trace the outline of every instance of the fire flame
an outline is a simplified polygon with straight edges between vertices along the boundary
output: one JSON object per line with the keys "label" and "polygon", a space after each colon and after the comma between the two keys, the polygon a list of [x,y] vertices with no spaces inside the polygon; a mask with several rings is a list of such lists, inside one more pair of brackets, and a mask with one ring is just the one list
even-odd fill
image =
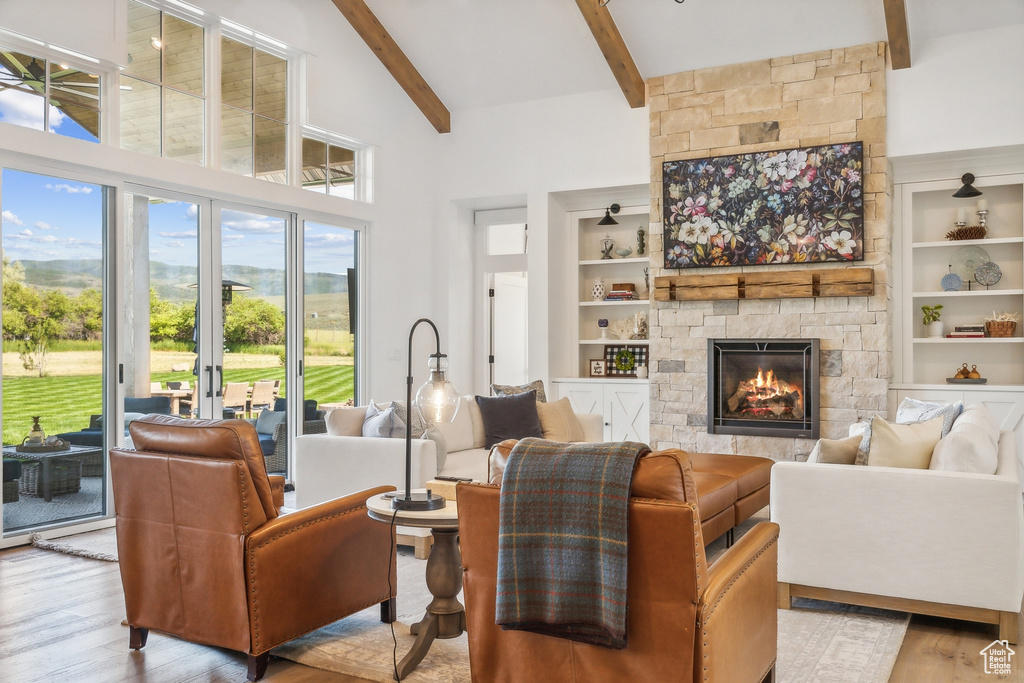
{"label": "fire flame", "polygon": [[792,391],[789,384],[785,382],[780,382],[774,374],[773,370],[769,369],[766,374],[759,366],[757,376],[740,385],[756,395],[756,400],[764,400],[784,395]]}
{"label": "fire flame", "polygon": [[726,403],[731,414],[758,419],[800,419],[803,415],[803,398],[800,386],[791,384],[785,380],[780,379],[771,368],[766,372],[759,366],[757,375],[747,380],[740,381],[736,392]]}

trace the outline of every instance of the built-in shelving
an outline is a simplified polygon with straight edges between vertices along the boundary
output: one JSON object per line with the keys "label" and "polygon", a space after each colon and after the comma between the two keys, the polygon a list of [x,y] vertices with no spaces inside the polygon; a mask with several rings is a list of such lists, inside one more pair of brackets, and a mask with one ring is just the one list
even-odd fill
{"label": "built-in shelving", "polygon": [[[894,299],[900,303],[900,321],[897,342],[900,354],[896,380],[911,385],[942,385],[962,364],[976,365],[990,385],[1018,386],[1024,384],[1024,324],[1018,324],[1013,337],[956,338],[930,337],[922,318],[921,306],[942,304],[941,318],[947,335],[958,325],[977,325],[994,312],[1024,313],[1024,175],[1016,174],[985,176],[977,174],[975,185],[983,193],[981,197],[965,199],[951,196],[962,184],[956,179],[903,184],[900,188],[898,281]],[[966,247],[981,248],[1000,268],[1002,275],[998,283],[988,288],[974,282],[956,291],[944,291],[940,282],[949,273],[957,251]],[[978,225],[977,203],[980,198],[987,203],[987,236],[983,239],[952,241],[943,239],[946,233],[954,228],[958,210],[966,209],[968,225]]]}

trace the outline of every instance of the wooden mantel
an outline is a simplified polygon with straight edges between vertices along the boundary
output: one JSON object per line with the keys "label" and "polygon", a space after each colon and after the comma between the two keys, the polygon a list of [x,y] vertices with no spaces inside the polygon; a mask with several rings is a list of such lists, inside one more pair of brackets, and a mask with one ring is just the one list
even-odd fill
{"label": "wooden mantel", "polygon": [[848,296],[870,296],[874,294],[873,268],[860,268],[826,269],[775,270],[751,272],[738,272],[716,275],[705,272],[683,275],[654,277],[654,301],[685,301],[831,297]]}

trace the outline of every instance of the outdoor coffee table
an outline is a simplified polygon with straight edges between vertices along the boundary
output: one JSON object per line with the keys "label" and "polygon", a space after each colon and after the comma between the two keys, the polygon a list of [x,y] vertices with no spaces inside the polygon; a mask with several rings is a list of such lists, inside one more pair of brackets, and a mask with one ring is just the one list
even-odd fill
{"label": "outdoor coffee table", "polygon": [[[78,483],[62,486],[58,486],[54,476],[55,466],[64,464],[63,459],[77,466],[77,475],[75,479],[80,481],[82,464],[89,456],[102,455],[102,448],[96,447],[72,445],[66,450],[47,452],[18,452],[15,445],[3,447],[2,452],[5,457],[38,463],[39,473],[39,487],[23,488],[21,492],[31,496],[39,496],[41,487],[41,495],[46,502],[51,502],[53,495],[76,492],[81,488]],[[23,472],[23,479],[27,478]]]}
{"label": "outdoor coffee table", "polygon": [[415,643],[398,665],[397,672],[400,681],[413,671],[426,654],[435,638],[445,639],[459,637],[466,629],[465,609],[456,597],[462,588],[463,572],[461,565],[461,554],[457,543],[458,529],[458,513],[456,501],[448,500],[444,509],[425,511],[394,511],[391,507],[391,499],[378,495],[368,499],[366,503],[369,517],[385,523],[391,523],[393,518],[396,524],[431,529],[434,540],[426,565],[426,584],[433,598],[427,606],[423,619],[410,627],[411,633],[417,636]]}

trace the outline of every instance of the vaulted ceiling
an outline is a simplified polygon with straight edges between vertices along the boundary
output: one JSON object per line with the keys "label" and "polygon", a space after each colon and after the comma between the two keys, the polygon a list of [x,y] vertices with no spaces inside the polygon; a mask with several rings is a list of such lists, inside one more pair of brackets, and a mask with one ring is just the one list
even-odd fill
{"label": "vaulted ceiling", "polygon": [[[620,87],[581,10],[590,0],[359,0],[365,3],[447,112],[508,104]],[[642,79],[701,68],[887,40],[886,5],[903,4],[898,0],[684,0],[609,0],[606,8]],[[935,38],[1024,22],[1023,0],[905,0],[911,56],[920,53]],[[339,8],[351,0],[334,0]]]}

